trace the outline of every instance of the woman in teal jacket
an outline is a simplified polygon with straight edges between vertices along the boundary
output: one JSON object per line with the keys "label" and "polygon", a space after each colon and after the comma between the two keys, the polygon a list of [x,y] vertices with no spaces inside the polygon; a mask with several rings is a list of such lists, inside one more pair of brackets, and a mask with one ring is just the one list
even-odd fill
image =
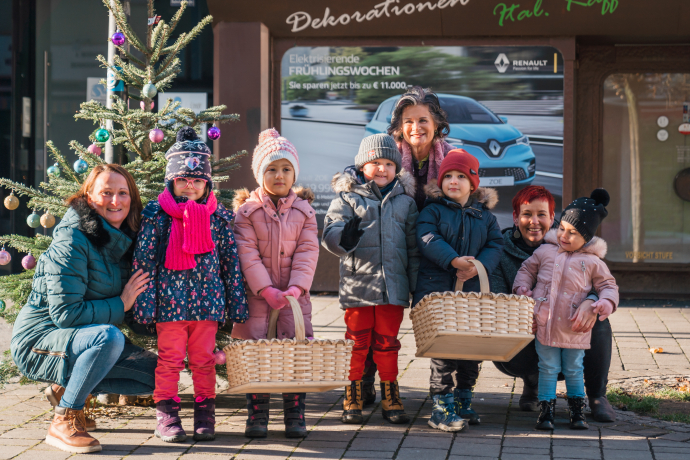
{"label": "woman in teal jacket", "polygon": [[95,429],[95,422],[84,418],[83,408],[89,394],[112,393],[131,395],[151,394],[154,387],[155,355],[125,342],[124,336],[115,325],[123,322],[125,315],[148,282],[148,275],[139,271],[129,279],[130,261],[142,210],[141,200],[133,177],[120,165],[95,166],[77,193],[68,200],[70,207],[54,231],[52,244],[39,258],[27,304],[21,310],[14,325],[11,346],[12,357],[22,373],[30,379],[53,383],[45,392],[55,407],[54,419],[48,431],[45,443],[69,452],[86,453],[102,450],[99,442],[85,431]]}

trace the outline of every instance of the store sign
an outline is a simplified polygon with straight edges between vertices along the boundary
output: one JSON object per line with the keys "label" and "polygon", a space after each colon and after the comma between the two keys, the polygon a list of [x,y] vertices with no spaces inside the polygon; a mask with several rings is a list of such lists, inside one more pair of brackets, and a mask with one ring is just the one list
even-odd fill
{"label": "store sign", "polygon": [[684,123],[679,126],[678,130],[681,134],[686,135],[690,135],[690,123]]}
{"label": "store sign", "polygon": [[[281,134],[291,141],[299,152],[301,169],[297,184],[310,187],[317,196],[312,204],[317,213],[320,227],[335,193],[330,185],[333,175],[352,165],[362,139],[372,134],[387,132],[395,104],[401,95],[414,85],[432,88],[439,96],[441,107],[447,112],[450,131],[447,141],[453,146],[464,148],[480,161],[480,185],[501,188],[500,193],[510,193],[513,187],[522,187],[532,183],[545,186],[557,197],[562,196],[563,72],[553,65],[561,59],[553,47],[451,47],[339,47],[321,46],[317,47],[294,47],[284,54],[281,65]],[[495,210],[501,226],[512,225],[511,199],[504,199]],[[529,136],[545,139],[531,146]],[[506,70],[502,74],[499,67],[504,65]]]}
{"label": "store sign", "polygon": [[106,86],[101,83],[102,78],[96,77],[87,77],[86,94],[85,101],[93,100],[100,103],[105,106],[107,99],[107,93]]}

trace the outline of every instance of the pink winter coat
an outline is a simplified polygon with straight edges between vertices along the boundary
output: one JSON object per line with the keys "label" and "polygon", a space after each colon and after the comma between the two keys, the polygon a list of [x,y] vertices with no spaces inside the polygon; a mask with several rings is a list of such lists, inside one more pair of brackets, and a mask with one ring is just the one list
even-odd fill
{"label": "pink winter coat", "polygon": [[[232,337],[247,340],[266,338],[268,330],[270,307],[263,297],[256,294],[262,289],[271,286],[282,291],[293,285],[301,288],[304,293],[299,299],[305,321],[306,336],[314,336],[311,321],[312,307],[309,294],[316,268],[319,251],[316,214],[310,203],[315,195],[310,189],[293,188],[287,197],[280,199],[277,208],[261,187],[250,193],[246,189],[238,190],[234,199],[235,219],[234,229],[242,272],[248,286],[247,295],[249,310],[249,319],[244,323],[233,324]],[[293,338],[295,334],[294,317],[289,306],[280,310],[277,326],[277,339]]]}
{"label": "pink winter coat", "polygon": [[607,299],[613,303],[615,312],[619,302],[618,288],[615,280],[603,260],[607,250],[607,244],[602,238],[595,237],[576,252],[566,252],[560,247],[555,230],[550,230],[546,235],[544,243],[523,263],[516,276],[513,286],[513,294],[521,286],[533,291],[532,297],[536,300],[534,313],[537,324],[537,338],[541,344],[559,348],[590,349],[591,332],[581,333],[572,331],[571,317],[594,287],[600,299]]}

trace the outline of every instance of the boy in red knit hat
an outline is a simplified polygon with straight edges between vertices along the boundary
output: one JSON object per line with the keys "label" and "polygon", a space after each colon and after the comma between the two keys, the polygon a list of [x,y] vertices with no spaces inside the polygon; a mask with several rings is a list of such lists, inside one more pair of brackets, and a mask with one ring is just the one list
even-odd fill
{"label": "boy in red knit hat", "polygon": [[[498,266],[503,246],[503,238],[495,217],[490,211],[498,201],[496,190],[479,187],[479,164],[477,159],[463,149],[456,149],[449,152],[441,164],[437,181],[428,183],[425,188],[427,199],[417,221],[417,245],[422,256],[413,302],[415,306],[425,295],[435,292],[454,291],[456,280],[463,282],[463,292],[480,292],[476,267],[468,260],[476,258],[483,264],[489,274]],[[479,424],[480,418],[471,407],[472,391],[479,374],[479,361],[431,359],[430,393],[433,399],[432,415],[428,425],[444,431],[460,431],[466,426],[463,418],[468,418],[470,424]]]}

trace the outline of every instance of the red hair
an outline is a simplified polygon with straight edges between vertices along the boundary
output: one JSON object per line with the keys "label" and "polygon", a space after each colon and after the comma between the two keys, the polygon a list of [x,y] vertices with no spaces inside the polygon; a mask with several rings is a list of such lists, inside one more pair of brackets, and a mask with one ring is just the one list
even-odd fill
{"label": "red hair", "polygon": [[517,216],[520,214],[520,206],[524,204],[529,204],[535,200],[541,200],[548,203],[549,211],[552,216],[555,214],[555,200],[553,196],[545,187],[541,186],[530,185],[524,188],[517,193],[512,200],[512,204],[514,215]]}

